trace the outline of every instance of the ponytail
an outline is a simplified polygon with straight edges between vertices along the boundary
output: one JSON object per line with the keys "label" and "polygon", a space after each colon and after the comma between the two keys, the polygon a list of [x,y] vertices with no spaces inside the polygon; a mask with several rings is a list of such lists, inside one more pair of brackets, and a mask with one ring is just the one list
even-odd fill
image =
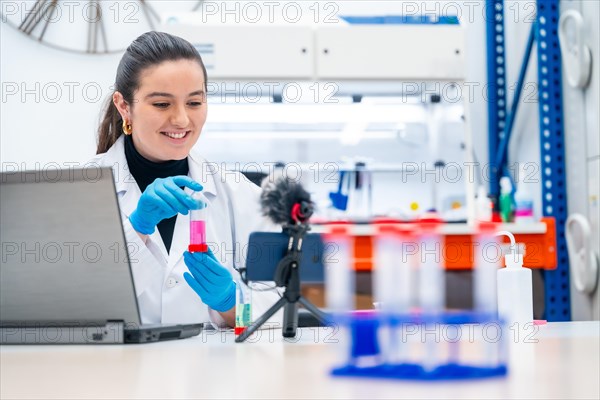
{"label": "ponytail", "polygon": [[110,96],[106,102],[104,110],[104,115],[100,123],[98,130],[98,137],[97,150],[96,154],[106,153],[122,134],[122,118],[113,102],[112,96]]}

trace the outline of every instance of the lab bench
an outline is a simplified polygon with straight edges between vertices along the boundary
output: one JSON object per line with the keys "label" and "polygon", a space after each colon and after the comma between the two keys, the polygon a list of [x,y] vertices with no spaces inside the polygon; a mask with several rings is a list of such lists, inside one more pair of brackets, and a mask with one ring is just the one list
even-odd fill
{"label": "lab bench", "polygon": [[[599,399],[600,393],[600,322],[560,322],[539,326],[528,334],[517,337],[513,331],[502,332],[509,335],[508,377],[465,381],[432,382],[340,378],[331,376],[330,372],[339,358],[344,339],[340,333],[332,328],[299,328],[296,339],[282,339],[280,330],[273,329],[260,331],[246,343],[236,344],[232,331],[207,331],[191,339],[136,345],[88,345],[1,346],[0,351],[0,395],[1,399],[32,398],[344,398],[477,398],[557,398]],[[465,336],[460,342],[467,354],[476,350]]]}

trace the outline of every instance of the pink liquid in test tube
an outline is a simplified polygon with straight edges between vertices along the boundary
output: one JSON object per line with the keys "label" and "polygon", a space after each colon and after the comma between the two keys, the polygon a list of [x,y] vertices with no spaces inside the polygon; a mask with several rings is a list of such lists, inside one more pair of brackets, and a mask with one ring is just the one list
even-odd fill
{"label": "pink liquid in test tube", "polygon": [[191,252],[205,252],[208,250],[206,242],[206,222],[203,220],[199,220],[195,221],[190,221],[190,242],[188,250]]}
{"label": "pink liquid in test tube", "polygon": [[193,252],[208,252],[208,247],[206,243],[206,202],[203,201],[200,192],[196,192],[191,196],[198,201],[204,203],[204,208],[197,210],[191,210],[190,215],[190,242],[188,247],[188,251]]}

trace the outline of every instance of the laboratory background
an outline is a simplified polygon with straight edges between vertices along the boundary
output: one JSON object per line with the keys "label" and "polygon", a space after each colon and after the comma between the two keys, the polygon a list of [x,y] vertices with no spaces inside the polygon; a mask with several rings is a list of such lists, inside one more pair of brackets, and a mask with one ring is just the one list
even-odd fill
{"label": "laboratory background", "polygon": [[[600,2],[595,0],[361,1],[189,1],[1,1],[0,56],[1,67],[0,154],[3,177],[21,171],[48,171],[85,168],[96,153],[97,129],[105,102],[114,92],[115,70],[127,46],[142,33],[156,29],[187,39],[201,54],[208,73],[208,118],[194,150],[221,168],[240,172],[260,186],[263,180],[282,175],[307,189],[314,204],[310,231],[333,243],[346,268],[334,273],[325,256],[323,282],[302,282],[302,298],[329,316],[327,325],[306,306],[299,310],[299,324],[293,337],[282,337],[282,328],[260,329],[237,344],[238,331],[205,330],[188,339],[139,344],[1,344],[0,393],[2,398],[525,398],[600,398],[600,118]],[[501,249],[496,260],[482,259],[476,250],[483,243]],[[417,260],[429,243],[438,256],[433,264]],[[9,256],[2,237],[2,277],[6,282]],[[407,262],[402,242],[421,245]]]}

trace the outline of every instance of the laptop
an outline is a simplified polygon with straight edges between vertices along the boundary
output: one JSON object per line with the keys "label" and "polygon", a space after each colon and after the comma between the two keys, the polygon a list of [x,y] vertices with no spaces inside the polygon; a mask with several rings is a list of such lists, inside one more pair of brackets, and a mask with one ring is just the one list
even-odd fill
{"label": "laptop", "polygon": [[111,168],[86,168],[82,169],[5,172],[0,173],[0,230],[1,252],[0,279],[0,344],[124,343],[140,343],[185,338],[198,335],[204,324],[160,325],[144,326],[141,322],[127,248]]}

